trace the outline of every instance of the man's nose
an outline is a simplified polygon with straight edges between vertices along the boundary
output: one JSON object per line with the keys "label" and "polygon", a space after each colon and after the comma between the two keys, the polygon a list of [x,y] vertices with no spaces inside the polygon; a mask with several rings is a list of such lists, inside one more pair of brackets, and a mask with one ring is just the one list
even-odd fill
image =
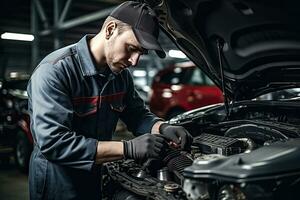
{"label": "man's nose", "polygon": [[140,54],[138,53],[132,53],[129,59],[130,62],[132,66],[134,66],[138,63],[140,56]]}

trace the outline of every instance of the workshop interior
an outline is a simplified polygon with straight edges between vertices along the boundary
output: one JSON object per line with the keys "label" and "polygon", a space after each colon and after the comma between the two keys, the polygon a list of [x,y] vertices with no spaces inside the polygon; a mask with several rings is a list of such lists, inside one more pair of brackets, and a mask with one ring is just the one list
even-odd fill
{"label": "workshop interior", "polygon": [[[158,42],[167,56],[161,59],[153,49],[140,56],[137,64],[126,69],[132,78],[134,90],[144,107],[169,126],[182,127],[193,137],[188,146],[182,149],[168,141],[159,157],[138,160],[123,158],[101,164],[101,174],[98,178],[101,183],[101,199],[122,200],[244,200],[248,199],[263,200],[297,199],[300,194],[300,108],[300,3],[296,0],[141,0],[136,2],[149,6],[154,13],[159,27]],[[32,133],[32,111],[28,105],[33,97],[29,97],[28,84],[43,58],[55,50],[75,44],[88,34],[94,35],[98,34],[105,20],[110,13],[125,1],[121,0],[3,0],[0,14],[0,157],[0,198],[5,200],[30,199],[29,177],[31,155],[38,142]],[[127,120],[121,120],[122,112],[126,107],[115,108],[119,119],[112,135],[111,141],[128,141],[141,134],[132,132],[131,126],[126,124]],[[73,101],[71,113],[81,109]],[[78,102],[83,101],[93,104],[94,100],[77,98]],[[63,86],[72,81],[72,77],[64,82]],[[92,183],[81,181],[84,186]],[[77,126],[85,127],[80,121]],[[97,112],[102,98],[99,98]],[[47,199],[44,195],[41,199]]]}

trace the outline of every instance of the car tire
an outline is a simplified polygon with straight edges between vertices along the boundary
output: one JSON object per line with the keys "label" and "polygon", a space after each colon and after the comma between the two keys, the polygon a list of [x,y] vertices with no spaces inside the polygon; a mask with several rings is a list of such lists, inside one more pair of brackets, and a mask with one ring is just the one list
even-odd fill
{"label": "car tire", "polygon": [[20,171],[24,173],[28,173],[29,163],[32,147],[29,141],[24,132],[20,131],[17,134],[16,138],[15,153],[15,161]]}

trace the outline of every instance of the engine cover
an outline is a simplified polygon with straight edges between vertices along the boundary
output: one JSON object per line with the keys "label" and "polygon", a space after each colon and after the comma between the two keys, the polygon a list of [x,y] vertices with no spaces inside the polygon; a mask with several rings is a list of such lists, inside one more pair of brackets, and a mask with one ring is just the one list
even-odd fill
{"label": "engine cover", "polygon": [[252,151],[251,154],[244,154],[234,155],[230,157],[221,158],[205,161],[196,158],[192,165],[184,170],[184,177],[199,178],[203,177],[216,178],[224,180],[237,182],[241,182],[260,179],[266,179],[271,176],[276,176],[274,175],[280,174],[280,176],[287,176],[294,173],[296,170],[299,174],[300,166],[300,159],[298,159],[300,154],[300,139],[295,139],[288,141],[284,141],[275,143],[269,146],[265,146],[256,150]]}
{"label": "engine cover", "polygon": [[247,199],[293,199],[293,194],[296,194],[300,184],[299,178],[300,174],[300,161],[299,157],[300,153],[300,139],[294,139],[292,140],[282,141],[274,143],[271,145],[262,147],[253,151],[249,154],[247,153],[213,159],[206,160],[202,158],[196,158],[190,167],[185,168],[183,175],[185,179],[184,184],[184,190],[191,199],[198,199],[198,197],[202,197],[201,199],[211,198],[216,195],[220,197],[224,195],[230,198],[227,199],[236,199],[238,196]]}

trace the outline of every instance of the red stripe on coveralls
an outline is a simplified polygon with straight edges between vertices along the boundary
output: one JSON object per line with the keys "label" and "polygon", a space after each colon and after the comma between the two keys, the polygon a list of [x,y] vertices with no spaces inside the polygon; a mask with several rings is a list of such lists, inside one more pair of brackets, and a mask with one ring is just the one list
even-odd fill
{"label": "red stripe on coveralls", "polygon": [[[77,116],[82,117],[90,115],[96,113],[97,109],[96,110],[97,101],[99,97],[98,96],[95,96],[91,97],[81,97],[73,98],[73,102],[72,100],[74,106],[77,106],[81,104],[91,104],[89,105],[95,107],[95,108],[86,113],[82,113],[75,112]],[[102,102],[113,102],[113,101],[121,99],[124,96],[125,92],[119,92],[121,93],[117,93],[109,95],[100,96],[101,103]]]}
{"label": "red stripe on coveralls", "polygon": [[[74,105],[78,105],[84,103],[89,103],[93,105],[96,105],[97,103],[97,99],[98,101],[99,96],[93,96],[91,97],[81,97],[73,98],[72,102],[73,102]],[[121,99],[124,96],[125,92],[119,92],[121,93],[117,93],[108,95],[100,96],[101,101],[106,101],[111,102],[115,100]]]}

